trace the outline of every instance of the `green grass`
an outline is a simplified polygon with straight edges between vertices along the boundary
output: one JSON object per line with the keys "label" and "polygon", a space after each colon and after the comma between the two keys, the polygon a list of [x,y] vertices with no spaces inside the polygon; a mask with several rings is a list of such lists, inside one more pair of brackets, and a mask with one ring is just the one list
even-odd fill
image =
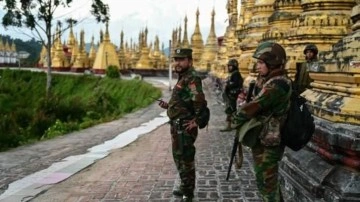
{"label": "green grass", "polygon": [[70,132],[86,128],[96,124],[117,119],[126,114],[147,106],[153,102],[153,98],[157,98],[161,96],[161,90],[141,80],[130,80],[114,79],[106,77],[104,78],[88,75],[75,76],[54,74],[53,78],[51,94],[47,99],[45,95],[46,79],[46,73],[10,70],[0,70],[0,151],[26,144],[66,134]]}

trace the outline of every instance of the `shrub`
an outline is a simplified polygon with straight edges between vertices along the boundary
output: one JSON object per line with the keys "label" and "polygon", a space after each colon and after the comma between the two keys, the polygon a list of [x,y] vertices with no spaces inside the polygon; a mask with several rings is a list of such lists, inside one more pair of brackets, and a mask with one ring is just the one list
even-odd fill
{"label": "shrub", "polygon": [[111,78],[120,78],[120,73],[117,66],[115,66],[111,65],[107,67],[106,72],[106,77]]}

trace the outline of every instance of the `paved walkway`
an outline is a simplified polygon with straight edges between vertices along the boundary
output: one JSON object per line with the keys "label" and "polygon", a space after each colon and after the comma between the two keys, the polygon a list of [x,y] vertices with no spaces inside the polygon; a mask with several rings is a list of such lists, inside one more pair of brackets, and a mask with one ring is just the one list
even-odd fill
{"label": "paved walkway", "polygon": [[[75,174],[61,182],[45,188],[36,196],[23,197],[23,201],[48,202],[92,202],[99,201],[104,202],[127,201],[181,201],[172,195],[172,191],[180,182],[172,159],[168,124],[165,124],[144,135],[125,147],[112,150],[109,155],[89,165]],[[245,150],[245,156],[243,167],[237,170],[233,167],[229,181],[225,180],[228,167],[233,139],[233,133],[218,133],[219,129],[223,126],[225,118],[223,107],[218,103],[209,80],[205,80],[207,96],[211,113],[211,118],[209,127],[200,131],[196,144],[197,151],[196,156],[196,170],[197,178],[196,182],[195,201],[209,202],[214,201],[245,201],[260,202],[254,179],[249,151]],[[74,155],[84,153],[86,149],[114,137],[118,134],[137,126],[142,123],[152,119],[163,111],[155,103],[146,109],[142,109],[119,120],[98,126],[53,140],[26,147],[20,148],[0,155],[1,170],[0,175],[0,186],[4,191],[10,182],[18,180],[31,173],[45,168],[69,155]],[[22,201],[14,196],[0,201]],[[164,99],[169,98],[169,93],[164,87]],[[20,159],[14,162],[15,157]]]}

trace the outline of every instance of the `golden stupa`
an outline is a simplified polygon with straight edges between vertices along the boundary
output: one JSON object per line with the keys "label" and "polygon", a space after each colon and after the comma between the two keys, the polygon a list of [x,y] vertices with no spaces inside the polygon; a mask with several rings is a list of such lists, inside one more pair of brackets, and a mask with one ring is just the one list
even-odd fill
{"label": "golden stupa", "polygon": [[203,72],[209,72],[212,70],[211,69],[215,68],[214,63],[217,57],[218,45],[217,37],[216,37],[214,21],[215,15],[215,11],[213,8],[211,15],[211,26],[208,38],[207,39],[203,52],[200,58],[199,66],[198,67],[198,71]]}
{"label": "golden stupa", "polygon": [[239,52],[236,50],[239,50],[238,45],[238,40],[235,34],[235,30],[237,22],[237,1],[228,1],[227,5],[226,5],[228,17],[228,26],[226,27],[226,31],[222,38],[222,43],[218,50],[217,56],[217,60],[214,67],[212,70],[211,74],[219,78],[224,79],[228,76],[227,63],[230,58],[233,58],[238,59],[239,57]]}
{"label": "golden stupa", "polygon": [[244,25],[245,29],[246,29],[246,33],[243,38],[241,38],[240,46],[242,50],[242,52],[239,59],[240,63],[240,69],[243,74],[243,77],[246,77],[246,71],[248,71],[250,79],[253,79],[256,75],[254,68],[255,64],[252,56],[257,46],[262,39],[263,34],[269,29],[268,19],[274,11],[273,4],[274,6],[274,0],[255,0],[254,4],[251,7],[251,1],[248,2],[246,9],[250,9],[252,16],[247,24]]}
{"label": "golden stupa", "polygon": [[122,69],[127,69],[127,59],[125,55],[126,53],[125,54],[124,39],[124,33],[125,32],[121,31],[120,36],[120,43],[118,53],[120,67],[120,71]]}
{"label": "golden stupa", "polygon": [[110,40],[110,37],[108,29],[108,23],[106,23],[106,28],[105,35],[100,44],[96,56],[93,67],[92,68],[94,72],[95,73],[99,74],[103,74],[106,72],[106,68],[110,66],[116,66],[118,69],[120,66],[115,46]]}
{"label": "golden stupa", "polygon": [[56,40],[55,38],[53,45],[54,43],[53,50],[54,50],[51,65],[52,63],[52,68],[62,71],[69,70],[69,64],[68,59],[67,59],[63,50],[63,45],[61,41],[61,33],[59,28],[57,28],[56,35]]}
{"label": "golden stupa", "polygon": [[84,38],[85,32],[82,30],[80,33],[80,43],[78,49],[76,58],[74,63],[71,68],[71,71],[76,72],[83,72],[87,69],[89,69],[89,61],[85,48],[85,43]]}
{"label": "golden stupa", "polygon": [[196,23],[194,33],[192,34],[191,41],[191,47],[193,51],[193,64],[196,70],[198,70],[197,69],[199,65],[200,59],[204,46],[199,24],[199,14],[200,16],[199,7],[196,12]]}
{"label": "golden stupa", "polygon": [[[190,43],[188,39],[187,26],[188,19],[186,15],[185,17],[184,20],[184,33],[183,37],[182,46],[184,48],[190,48]],[[180,32],[181,34],[181,31]]]}
{"label": "golden stupa", "polygon": [[141,33],[140,53],[140,57],[138,61],[137,61],[135,66],[134,69],[142,70],[146,69],[150,69],[152,68],[151,63],[150,57],[149,56],[150,50],[148,46],[147,41],[148,30],[149,29],[145,28],[145,31]]}
{"label": "golden stupa", "polygon": [[90,48],[88,56],[89,62],[89,67],[93,67],[94,62],[96,57],[96,51],[94,43],[94,36],[92,36],[91,41]]}

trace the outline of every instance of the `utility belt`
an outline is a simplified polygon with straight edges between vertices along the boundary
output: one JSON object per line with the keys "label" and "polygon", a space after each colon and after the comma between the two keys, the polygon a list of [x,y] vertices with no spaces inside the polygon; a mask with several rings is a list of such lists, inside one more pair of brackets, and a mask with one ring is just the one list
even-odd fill
{"label": "utility belt", "polygon": [[172,127],[173,126],[177,128],[182,128],[184,123],[193,119],[189,117],[188,118],[184,118],[170,119],[169,123]]}

